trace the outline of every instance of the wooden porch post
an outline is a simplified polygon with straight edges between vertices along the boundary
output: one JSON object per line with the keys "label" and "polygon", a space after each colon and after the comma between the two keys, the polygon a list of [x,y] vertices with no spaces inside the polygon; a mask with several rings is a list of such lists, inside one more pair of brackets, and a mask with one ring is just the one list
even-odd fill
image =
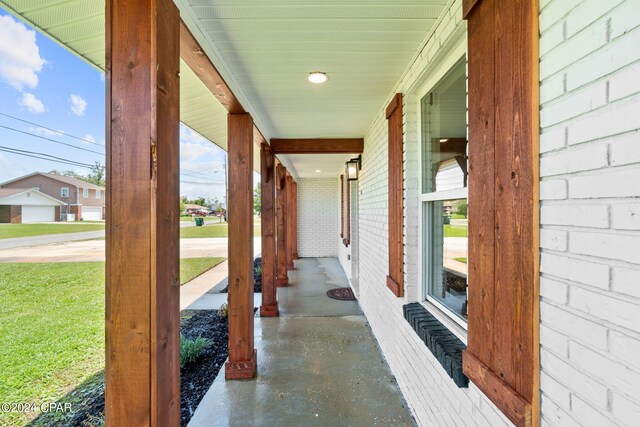
{"label": "wooden porch post", "polygon": [[276,168],[276,183],[277,213],[276,211],[277,219],[277,280],[276,282],[278,287],[284,286],[288,286],[287,264],[286,223],[286,168],[279,164]]}
{"label": "wooden porch post", "polygon": [[179,13],[172,0],[150,0],[143,2],[106,0],[106,89],[107,175],[106,244],[106,331],[105,408],[107,426],[180,426],[179,334],[179,228],[177,207],[179,202]]}
{"label": "wooden porch post", "polygon": [[225,366],[225,376],[226,380],[254,378],[256,371],[256,352],[254,348],[253,273],[253,123],[251,114],[228,114],[229,203],[229,210],[232,214],[228,229],[228,248],[229,270],[228,281],[229,359]]}
{"label": "wooden porch post", "polygon": [[293,233],[292,239],[293,251],[293,259],[296,260],[298,259],[298,242],[297,235],[298,237],[297,230],[298,217],[297,194],[297,182],[294,181],[292,190],[293,200],[293,225],[292,229]]}
{"label": "wooden porch post", "polygon": [[287,270],[294,270],[295,268],[293,261],[293,242],[295,235],[293,231],[293,177],[287,173],[285,190],[286,194],[286,232],[287,236],[286,243],[286,248]]}
{"label": "wooden porch post", "polygon": [[262,241],[262,304],[260,308],[260,313],[261,317],[273,317],[278,316],[279,312],[276,297],[276,266],[275,209],[275,157],[269,145],[265,143],[261,143],[261,219]]}

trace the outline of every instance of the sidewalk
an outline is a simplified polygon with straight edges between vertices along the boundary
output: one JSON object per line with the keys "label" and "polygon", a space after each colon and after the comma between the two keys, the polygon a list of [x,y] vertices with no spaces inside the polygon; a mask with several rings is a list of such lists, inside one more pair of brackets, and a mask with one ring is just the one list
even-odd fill
{"label": "sidewalk", "polygon": [[248,381],[225,381],[223,368],[202,400],[188,426],[192,427],[217,426],[355,426],[415,426],[414,421],[361,311],[357,302],[332,300],[325,296],[326,289],[348,285],[347,279],[336,258],[302,259],[296,261],[296,270],[290,273],[290,287],[278,289],[281,318],[255,318],[255,343],[258,361],[258,377]]}

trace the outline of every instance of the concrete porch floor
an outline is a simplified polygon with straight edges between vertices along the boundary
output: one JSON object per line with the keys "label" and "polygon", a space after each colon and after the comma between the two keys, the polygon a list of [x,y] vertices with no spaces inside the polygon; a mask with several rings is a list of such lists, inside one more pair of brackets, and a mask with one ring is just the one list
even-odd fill
{"label": "concrete porch floor", "polygon": [[337,259],[330,258],[296,260],[296,270],[290,272],[290,287],[277,289],[281,314],[279,318],[255,318],[255,344],[258,354],[258,376],[255,380],[226,382],[222,369],[190,421],[189,427],[220,426],[415,426],[398,387],[377,345],[357,302],[331,300],[324,293],[329,289],[349,284]]}

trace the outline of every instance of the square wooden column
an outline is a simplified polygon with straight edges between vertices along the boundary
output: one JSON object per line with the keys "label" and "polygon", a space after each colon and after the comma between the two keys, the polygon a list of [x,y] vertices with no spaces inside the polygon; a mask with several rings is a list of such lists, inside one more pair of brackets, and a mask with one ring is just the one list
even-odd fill
{"label": "square wooden column", "polygon": [[260,308],[260,313],[261,317],[274,317],[279,315],[278,305],[276,298],[276,253],[275,222],[276,218],[275,211],[275,157],[269,145],[264,142],[261,146],[261,215],[262,245],[262,304]]}
{"label": "square wooden column", "polygon": [[297,231],[298,219],[297,191],[297,182],[294,181],[292,188],[292,205],[293,203],[292,212],[293,224],[292,228],[293,234],[292,238],[293,252],[293,258],[294,260],[298,259],[298,229]]}
{"label": "square wooden column", "polygon": [[286,225],[285,223],[287,237],[286,242],[286,250],[287,270],[294,270],[295,266],[293,261],[294,257],[293,258],[294,253],[293,242],[295,235],[293,228],[294,221],[293,220],[293,185],[294,181],[292,176],[287,173],[285,190],[286,196]]}
{"label": "square wooden column", "polygon": [[276,256],[277,270],[277,280],[276,282],[278,287],[284,286],[288,286],[287,261],[287,248],[286,239],[287,235],[286,222],[286,168],[279,164],[276,168],[276,195],[277,209],[276,213],[277,217],[277,252]]}
{"label": "square wooden column", "polygon": [[107,426],[180,426],[179,333],[179,153],[179,13],[172,0],[150,0],[142,2],[106,0],[106,173],[107,181],[106,238],[106,335],[105,402],[106,422]]}
{"label": "square wooden column", "polygon": [[253,120],[249,113],[228,115],[229,198],[228,204],[231,215],[228,228],[228,252],[229,266],[228,285],[229,358],[225,365],[225,376],[226,380],[241,379],[252,379],[256,374],[256,352],[254,348],[253,273]]}

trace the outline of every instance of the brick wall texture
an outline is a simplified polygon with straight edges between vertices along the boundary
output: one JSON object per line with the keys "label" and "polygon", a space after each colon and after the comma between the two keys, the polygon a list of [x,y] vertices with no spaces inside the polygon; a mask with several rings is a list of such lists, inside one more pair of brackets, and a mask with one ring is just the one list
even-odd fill
{"label": "brick wall texture", "polygon": [[298,257],[337,257],[340,219],[340,193],[336,191],[339,187],[337,177],[327,179],[301,179],[297,180],[298,200]]}
{"label": "brick wall texture", "polygon": [[542,426],[631,426],[640,423],[640,199],[640,21],[640,0],[579,1],[575,0],[548,0],[541,2],[540,23],[541,135],[540,139],[541,257],[541,383]]}

